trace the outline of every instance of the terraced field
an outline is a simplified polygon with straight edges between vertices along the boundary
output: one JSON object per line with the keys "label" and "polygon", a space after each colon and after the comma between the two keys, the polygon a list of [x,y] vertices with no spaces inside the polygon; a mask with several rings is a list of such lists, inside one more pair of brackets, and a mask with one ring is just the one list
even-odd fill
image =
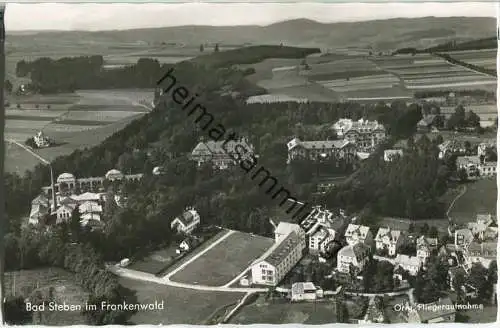
{"label": "terraced field", "polygon": [[[89,90],[86,91],[79,91],[74,94],[65,94],[46,96],[39,95],[20,97],[9,99],[10,105],[6,110],[5,138],[9,141],[14,141],[21,143],[41,130],[47,135],[55,140],[60,146],[36,150],[40,155],[49,161],[60,155],[68,154],[75,149],[95,145],[130,122],[148,112],[153,96],[153,90],[115,90],[111,91]],[[38,160],[31,156],[31,160],[23,161],[23,166],[17,163],[23,151],[19,146],[12,146],[12,142],[10,146],[6,148],[7,152],[5,165],[8,171],[16,171],[21,173],[37,164]]]}
{"label": "terraced field", "polygon": [[451,64],[442,59],[429,54],[418,54],[414,56],[410,55],[402,55],[391,57],[382,57],[373,59],[373,62],[380,68],[399,77],[402,81],[406,89],[412,91],[435,89],[460,90],[465,89],[481,89],[492,90],[496,89],[496,79],[488,75],[464,68],[460,66]]}
{"label": "terraced field", "polygon": [[447,52],[450,56],[458,60],[478,66],[490,69],[496,69],[496,65],[497,49],[485,49],[483,50],[459,51]]}

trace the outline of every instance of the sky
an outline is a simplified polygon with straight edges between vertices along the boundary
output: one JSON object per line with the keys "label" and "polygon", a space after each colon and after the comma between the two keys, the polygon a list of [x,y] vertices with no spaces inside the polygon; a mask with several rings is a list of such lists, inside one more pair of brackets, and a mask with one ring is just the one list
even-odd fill
{"label": "sky", "polygon": [[107,30],[190,25],[266,25],[289,19],[306,18],[322,22],[358,21],[402,17],[419,17],[432,16],[443,17],[458,16],[481,17],[496,17],[496,5],[492,2],[480,3],[463,2],[459,3],[362,3],[336,4],[304,3],[283,4],[273,3],[228,3],[224,4],[204,3],[169,4],[70,4],[54,3],[30,4],[8,4],[5,16],[6,31],[41,30]]}

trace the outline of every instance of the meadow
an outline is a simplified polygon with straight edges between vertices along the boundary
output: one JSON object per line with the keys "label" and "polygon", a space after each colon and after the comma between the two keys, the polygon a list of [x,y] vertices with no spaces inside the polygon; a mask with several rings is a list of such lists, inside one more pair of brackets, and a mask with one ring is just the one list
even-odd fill
{"label": "meadow", "polygon": [[463,223],[473,221],[475,220],[477,214],[495,214],[497,210],[497,189],[496,178],[490,178],[488,179],[483,179],[468,183],[466,186],[467,190],[461,197],[456,200],[449,214],[457,223]]}
{"label": "meadow", "polygon": [[171,277],[171,280],[175,282],[190,283],[213,286],[219,286],[229,282],[235,277],[242,272],[257,258],[273,245],[273,239],[251,234],[240,232],[235,232],[183,269]]}
{"label": "meadow", "polygon": [[464,62],[478,66],[490,69],[496,69],[496,65],[497,49],[485,49],[483,50],[456,51],[447,52],[451,57]]}

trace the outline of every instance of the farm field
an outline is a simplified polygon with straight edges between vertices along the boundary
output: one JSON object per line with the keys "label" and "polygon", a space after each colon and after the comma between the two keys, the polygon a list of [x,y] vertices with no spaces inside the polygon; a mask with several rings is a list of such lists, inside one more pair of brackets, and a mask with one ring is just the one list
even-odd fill
{"label": "farm field", "polygon": [[124,286],[136,292],[138,302],[144,304],[164,301],[165,306],[164,310],[150,311],[139,311],[129,320],[134,324],[148,324],[153,325],[164,324],[202,324],[219,308],[235,303],[245,295],[243,294],[231,292],[210,292],[179,288],[123,278],[119,278],[120,283]]}
{"label": "farm field", "polygon": [[467,184],[467,190],[454,204],[449,214],[454,219],[459,223],[463,223],[475,220],[476,214],[486,214],[488,213],[495,214],[497,210],[497,191],[496,178],[490,178],[488,179],[481,179]]}
{"label": "farm field", "polygon": [[[43,295],[48,295],[50,287],[54,287],[55,302],[60,303],[66,302],[69,305],[84,305],[87,300],[88,294],[82,288],[75,284],[73,274],[58,268],[43,268],[45,269],[26,270],[7,272],[4,273],[5,281],[6,294],[27,297],[31,295],[35,290],[41,291]],[[85,324],[85,318],[81,315],[80,311],[45,311],[42,316],[42,322],[38,324],[51,326],[62,325],[68,325],[78,323]]]}
{"label": "farm field", "polygon": [[496,69],[496,65],[497,49],[485,49],[483,50],[456,51],[448,52],[446,53],[451,56],[451,57],[464,62],[478,66],[490,69]]}
{"label": "farm field", "polygon": [[[465,106],[466,111],[472,110],[475,113],[480,117],[480,126],[485,127],[490,126],[494,124],[497,117],[498,116],[497,107],[495,104],[490,104],[488,105],[471,105]],[[441,113],[447,118],[451,116],[455,111],[455,107],[450,107],[442,106],[441,109]]]}
{"label": "farm field", "polygon": [[387,57],[379,57],[372,60],[379,68],[387,72],[392,73],[399,77],[403,82],[406,89],[413,91],[433,89],[461,90],[469,88],[490,90],[496,88],[496,79],[488,75],[476,72],[457,65],[452,65],[441,58],[435,57],[429,54],[418,54],[414,56],[410,55],[402,55]]}
{"label": "farm field", "polygon": [[236,313],[229,323],[238,325],[249,324],[330,324],[336,322],[335,308],[333,302],[299,303],[267,303],[257,300],[255,303],[245,306]]}
{"label": "farm field", "polygon": [[[145,114],[148,110],[147,104],[151,103],[153,95],[152,90],[86,90],[68,94],[52,95],[48,96],[38,95],[10,98],[10,106],[6,110],[5,138],[21,143],[41,130],[61,145],[37,150],[35,151],[48,160],[52,160],[58,156],[68,154],[76,149],[96,145],[115,132],[121,129],[133,120]],[[21,162],[17,159],[26,157],[20,153],[24,151],[18,146],[8,146],[5,163],[7,171],[14,171],[22,174],[27,169],[33,168],[39,161],[34,157]]]}
{"label": "farm field", "polygon": [[188,283],[213,286],[219,286],[229,282],[235,277],[246,269],[254,260],[262,255],[274,243],[273,239],[241,232],[235,232],[183,269],[171,277],[171,280],[175,282]]}

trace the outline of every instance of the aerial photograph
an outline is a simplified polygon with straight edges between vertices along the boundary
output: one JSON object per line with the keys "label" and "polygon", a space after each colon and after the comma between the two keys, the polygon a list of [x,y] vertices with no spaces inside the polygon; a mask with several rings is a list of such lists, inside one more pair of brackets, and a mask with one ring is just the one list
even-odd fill
{"label": "aerial photograph", "polygon": [[444,2],[407,3],[173,3],[115,4],[9,3],[0,7],[0,28],[4,163],[0,256],[0,325],[136,325],[362,324],[495,323],[498,315],[497,274],[498,223],[497,216],[497,2]]}

